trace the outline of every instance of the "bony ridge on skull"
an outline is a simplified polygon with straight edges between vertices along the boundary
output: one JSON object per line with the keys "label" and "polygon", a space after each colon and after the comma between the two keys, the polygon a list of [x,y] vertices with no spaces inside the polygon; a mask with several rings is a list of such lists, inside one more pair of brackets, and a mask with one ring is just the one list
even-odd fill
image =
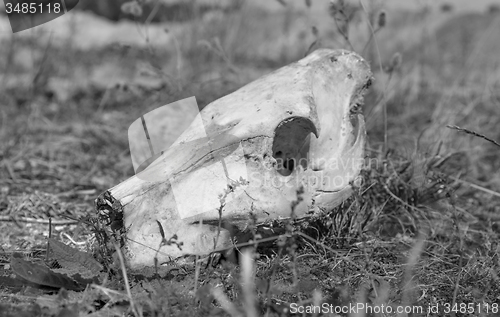
{"label": "bony ridge on skull", "polygon": [[[153,266],[155,257],[160,263],[191,254],[202,255],[231,246],[231,232],[218,226],[219,220],[237,226],[244,226],[250,221],[262,222],[290,217],[291,202],[295,200],[298,188],[304,188],[303,199],[294,209],[296,217],[334,208],[352,193],[350,183],[359,173],[364,152],[365,132],[364,120],[359,108],[363,101],[363,94],[370,85],[372,76],[368,64],[356,53],[343,50],[320,49],[296,62],[275,71],[252,82],[234,92],[207,105],[178,139],[143,171],[103,193],[96,201],[97,210],[115,213],[114,229],[121,234],[123,251],[130,267]],[[166,238],[175,237],[177,243],[162,243],[162,229]]]}

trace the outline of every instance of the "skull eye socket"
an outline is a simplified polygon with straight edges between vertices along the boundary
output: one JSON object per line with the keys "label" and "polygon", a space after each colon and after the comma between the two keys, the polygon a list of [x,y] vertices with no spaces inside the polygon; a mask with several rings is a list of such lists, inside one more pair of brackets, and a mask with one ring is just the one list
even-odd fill
{"label": "skull eye socket", "polygon": [[283,176],[290,176],[299,164],[305,169],[307,169],[307,164],[309,148],[309,141],[310,135],[316,131],[315,127],[310,120],[300,117],[291,117],[281,122],[276,129],[274,138],[273,147],[274,158],[275,158],[277,162],[276,169],[279,174]]}

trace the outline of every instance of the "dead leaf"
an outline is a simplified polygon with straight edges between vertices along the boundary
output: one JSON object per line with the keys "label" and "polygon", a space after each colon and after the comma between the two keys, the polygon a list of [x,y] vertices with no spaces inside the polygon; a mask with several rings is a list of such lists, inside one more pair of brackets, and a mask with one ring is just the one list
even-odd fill
{"label": "dead leaf", "polygon": [[70,276],[74,276],[78,274],[84,279],[91,280],[95,279],[103,269],[102,265],[93,258],[89,253],[83,252],[66,245],[61,242],[51,238],[49,238],[49,256],[58,262],[63,268],[56,271]]}
{"label": "dead leaf", "polygon": [[82,290],[86,288],[67,276],[54,272],[44,265],[27,261],[15,255],[12,255],[10,263],[13,271],[20,277],[30,282],[40,285],[58,288],[65,288],[69,290]]}

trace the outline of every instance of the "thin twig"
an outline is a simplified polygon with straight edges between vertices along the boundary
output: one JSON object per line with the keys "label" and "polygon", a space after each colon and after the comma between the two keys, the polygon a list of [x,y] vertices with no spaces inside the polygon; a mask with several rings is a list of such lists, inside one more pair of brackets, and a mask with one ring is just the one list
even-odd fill
{"label": "thin twig", "polygon": [[[52,217],[49,217],[49,239],[53,238],[52,237]],[[49,241],[51,240],[47,240],[46,253],[46,262],[50,261],[49,260],[49,251],[50,247],[49,246]]]}
{"label": "thin twig", "polygon": [[373,30],[375,31],[371,32],[370,31],[370,36],[364,47],[361,52],[361,55],[365,56],[364,55],[366,50],[373,39],[375,34],[380,30],[383,28],[379,27]]}
{"label": "thin twig", "polygon": [[475,189],[479,190],[497,197],[500,197],[500,193],[494,191],[476,184],[451,176],[449,176],[449,178],[455,181],[457,181],[467,185]]}
{"label": "thin twig", "polygon": [[[197,254],[195,257],[195,267],[194,286],[194,291],[195,295],[198,289],[198,284],[200,273],[201,268],[201,264],[199,262],[200,256]],[[202,231],[201,229],[203,225],[203,219],[201,219],[201,220],[199,223],[200,232]],[[196,248],[199,240],[197,239],[195,243]]]}
{"label": "thin twig", "polygon": [[[382,60],[378,42],[376,38],[375,34],[379,29],[375,30],[370,20],[370,16],[362,0],[358,0],[361,6],[367,17],[367,24],[371,32],[371,36],[374,40],[375,47],[379,61],[380,72],[383,73]],[[388,131],[387,133],[388,126],[387,107],[387,103],[385,100],[385,95],[387,88],[386,88],[382,95],[382,99],[384,127],[384,152],[386,152],[388,148]],[[388,82],[387,83],[387,87],[388,86]]]}
{"label": "thin twig", "polygon": [[133,299],[131,292],[129,283],[126,269],[124,260],[119,246],[116,242],[114,246],[118,255],[122,272],[122,273],[124,280],[125,287],[129,301],[130,307],[135,316],[136,317],[142,316],[142,314],[138,311]]}
{"label": "thin twig", "polygon": [[16,177],[14,172],[11,166],[8,161],[4,161],[3,165],[4,165],[9,175],[14,183],[18,182],[17,181],[17,177]]}
{"label": "thin twig", "polygon": [[159,0],[156,0],[156,2],[153,8],[147,18],[145,22],[144,23],[146,27],[147,28],[150,24],[158,12],[160,5],[161,4]]}
{"label": "thin twig", "polygon": [[244,300],[244,305],[247,317],[257,317],[258,315],[257,310],[255,305],[256,301],[255,296],[255,282],[254,278],[255,274],[254,263],[254,254],[252,250],[248,248],[241,253],[240,261],[241,273],[241,277],[240,286],[241,284]]}
{"label": "thin twig", "polygon": [[382,62],[381,54],[380,51],[377,40],[375,36],[375,34],[376,32],[374,27],[372,26],[368,12],[362,0],[359,1],[359,2],[368,19],[367,22],[374,39],[375,46],[379,61],[379,64],[380,72],[383,73]]}
{"label": "thin twig", "polygon": [[474,131],[456,126],[454,125],[447,125],[447,128],[453,129],[481,138],[486,140],[494,144],[499,147],[500,147],[500,143],[484,135]]}
{"label": "thin twig", "polygon": [[59,220],[41,219],[25,217],[2,216],[1,216],[0,217],[0,222],[23,222],[32,223],[47,224],[52,223],[52,225],[68,225],[77,224],[80,222],[77,220]]}

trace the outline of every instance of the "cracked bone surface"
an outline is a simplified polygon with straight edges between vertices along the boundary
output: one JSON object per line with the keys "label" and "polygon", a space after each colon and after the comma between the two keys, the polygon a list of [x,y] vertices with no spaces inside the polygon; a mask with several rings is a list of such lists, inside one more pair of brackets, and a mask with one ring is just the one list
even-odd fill
{"label": "cracked bone surface", "polygon": [[[341,50],[320,49],[292,64],[281,68],[250,83],[236,91],[207,105],[179,138],[144,170],[100,195],[96,201],[96,208],[102,213],[112,213],[113,217],[107,224],[121,234],[125,258],[131,267],[153,266],[156,255],[159,264],[189,254],[203,255],[232,245],[231,232],[223,227],[219,228],[219,221],[243,228],[252,221],[259,223],[291,216],[291,203],[297,199],[297,189],[304,188],[303,199],[294,209],[295,216],[301,217],[333,208],[350,196],[352,189],[350,184],[358,175],[362,164],[365,135],[364,119],[360,111],[364,93],[371,83],[371,73],[368,65],[357,53]],[[182,246],[164,244],[159,248],[162,238],[159,223],[167,240],[175,235]]]}

